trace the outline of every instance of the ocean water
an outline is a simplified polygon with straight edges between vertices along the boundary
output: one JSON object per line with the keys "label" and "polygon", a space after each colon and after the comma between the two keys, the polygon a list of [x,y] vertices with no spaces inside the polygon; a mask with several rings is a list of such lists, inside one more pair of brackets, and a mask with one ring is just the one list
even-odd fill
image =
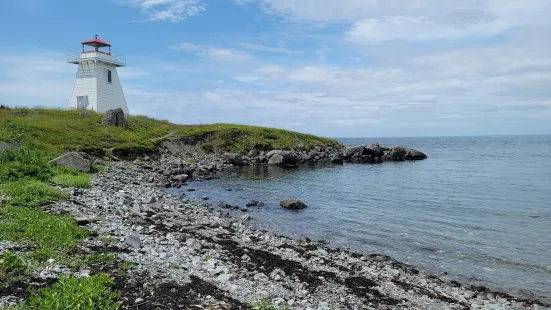
{"label": "ocean water", "polygon": [[[376,141],[383,145],[399,145],[418,149],[429,155],[425,161],[373,164],[320,165],[295,168],[261,167],[245,167],[223,175],[218,179],[188,185],[198,191],[185,193],[194,197],[208,196],[214,206],[218,200],[242,206],[250,199],[262,200],[266,205],[260,208],[250,208],[250,213],[261,225],[284,234],[326,240],[332,245],[367,253],[381,253],[413,265],[430,273],[469,283],[480,284],[516,295],[526,296],[526,289],[538,297],[551,298],[551,136],[514,136],[510,137],[390,138],[339,139],[345,144],[362,145]],[[309,208],[297,212],[279,208],[279,201],[286,198],[296,198],[304,201]]]}

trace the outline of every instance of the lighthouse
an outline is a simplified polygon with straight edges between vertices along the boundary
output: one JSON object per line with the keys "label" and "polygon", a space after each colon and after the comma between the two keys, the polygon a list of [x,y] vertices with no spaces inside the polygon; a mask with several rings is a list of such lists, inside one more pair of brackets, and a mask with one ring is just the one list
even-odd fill
{"label": "lighthouse", "polygon": [[82,52],[70,52],[68,58],[68,63],[77,64],[78,67],[73,90],[69,105],[69,109],[75,109],[92,110],[99,113],[103,113],[111,109],[121,108],[125,114],[129,113],[117,71],[117,67],[123,67],[127,64],[124,56],[119,54],[112,54],[110,44],[99,39],[97,35],[93,39],[82,42]]}

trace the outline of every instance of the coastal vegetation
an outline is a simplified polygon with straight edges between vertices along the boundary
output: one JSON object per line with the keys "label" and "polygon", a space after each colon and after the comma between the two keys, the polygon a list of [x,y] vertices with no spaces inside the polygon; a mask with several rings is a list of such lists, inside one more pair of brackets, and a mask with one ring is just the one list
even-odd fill
{"label": "coastal vegetation", "polygon": [[[49,161],[67,151],[77,151],[105,159],[123,154],[144,154],[155,152],[160,143],[167,138],[184,140],[199,145],[205,152],[228,152],[245,153],[254,148],[266,150],[272,149],[309,148],[326,145],[333,146],[339,144],[334,140],[285,130],[226,124],[200,125],[178,125],[142,116],[127,116],[128,128],[100,126],[101,114],[85,111],[71,111],[36,108],[30,109],[0,107],[0,240],[14,242],[30,249],[20,253],[4,251],[0,264],[0,289],[16,283],[24,283],[35,267],[54,263],[77,269],[96,264],[113,264],[117,259],[115,254],[80,253],[77,246],[87,239],[96,238],[95,233],[82,228],[71,215],[54,213],[45,208],[48,204],[69,198],[67,188],[90,188],[90,174],[59,166],[49,165]],[[24,309],[117,309],[119,292],[115,289],[113,279],[108,275],[100,274],[85,278],[63,277],[49,288],[31,289],[29,300],[18,308]],[[121,263],[120,272],[128,270],[128,263]],[[257,308],[271,309],[262,302]],[[93,173],[99,167],[93,167]]]}
{"label": "coastal vegetation", "polygon": [[289,149],[299,147],[310,148],[314,146],[335,146],[339,144],[336,140],[280,129],[230,124],[190,125],[178,125],[162,120],[157,120],[143,116],[129,116],[125,117],[128,123],[128,128],[105,126],[100,125],[101,114],[90,112],[45,109],[3,108],[0,112],[0,140],[5,142],[16,141],[30,149],[43,152],[51,157],[66,151],[80,151],[95,155],[113,154],[134,151],[153,151],[159,143],[163,141],[163,137],[179,139],[201,144],[204,150],[211,151],[245,153],[254,148],[266,150],[277,149]]}

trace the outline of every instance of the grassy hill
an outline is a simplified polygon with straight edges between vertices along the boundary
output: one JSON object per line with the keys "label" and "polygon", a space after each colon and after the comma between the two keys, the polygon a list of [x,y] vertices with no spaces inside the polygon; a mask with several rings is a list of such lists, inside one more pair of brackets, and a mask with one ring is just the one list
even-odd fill
{"label": "grassy hill", "polygon": [[125,152],[138,153],[154,149],[161,139],[156,139],[170,134],[171,138],[184,139],[189,142],[200,144],[205,151],[212,152],[230,152],[245,153],[254,148],[266,150],[277,149],[287,149],[301,146],[307,149],[317,145],[337,145],[338,141],[280,129],[228,124],[196,125],[179,125],[142,116],[128,116],[127,120],[129,124],[129,128],[109,127],[100,125],[101,114],[91,112],[39,109],[19,109],[1,108],[0,113],[0,141],[16,141],[21,142],[23,146],[35,150],[39,150],[50,155],[57,155],[65,151],[84,151],[96,156],[111,152],[115,154]]}

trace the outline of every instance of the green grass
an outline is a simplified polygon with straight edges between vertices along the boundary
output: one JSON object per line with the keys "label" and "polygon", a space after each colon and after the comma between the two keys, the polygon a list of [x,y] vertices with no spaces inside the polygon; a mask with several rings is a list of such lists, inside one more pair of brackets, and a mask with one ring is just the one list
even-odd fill
{"label": "green grass", "polygon": [[132,265],[134,264],[128,261],[124,261],[121,265],[120,268],[123,270],[128,270],[132,269],[134,265]]}
{"label": "green grass", "polygon": [[43,109],[11,109],[0,109],[0,140],[9,141],[19,141],[24,146],[34,150],[39,150],[53,157],[67,151],[83,151],[97,155],[103,155],[106,149],[131,147],[151,149],[156,145],[149,139],[165,135],[173,128],[178,127],[166,121],[158,121],[144,116],[126,117],[130,127],[126,128],[105,126],[100,125],[101,114],[90,112]]}
{"label": "green grass", "polygon": [[89,175],[85,174],[77,175],[65,174],[61,174],[53,177],[52,176],[51,182],[61,186],[64,187],[88,188],[92,187],[91,186],[89,178]]}
{"label": "green grass", "polygon": [[20,306],[21,309],[67,310],[71,309],[88,310],[97,310],[95,309],[107,310],[118,309],[120,305],[118,301],[120,297],[120,292],[114,290],[114,280],[105,274],[102,274],[80,279],[72,277],[62,276],[59,281],[53,284],[51,288],[46,288],[31,290],[29,301]]}
{"label": "green grass", "polygon": [[18,141],[30,149],[42,151],[51,157],[56,156],[66,151],[82,151],[95,155],[101,156],[110,151],[115,155],[136,154],[154,150],[156,145],[151,139],[164,136],[171,132],[176,132],[175,138],[183,138],[201,144],[204,150],[212,152],[233,152],[244,153],[254,148],[265,150],[278,149],[288,149],[298,147],[310,148],[317,145],[338,145],[337,141],[312,135],[285,130],[251,126],[227,124],[197,125],[178,125],[142,116],[130,116],[126,117],[129,124],[128,128],[103,126],[99,124],[102,115],[90,112],[38,109],[8,109],[0,109],[0,141]]}
{"label": "green grass", "polygon": [[213,124],[211,125],[204,125],[186,126],[178,131],[179,136],[191,137],[200,142],[203,149],[208,152],[226,152],[245,153],[253,149],[267,150],[278,149],[288,149],[302,147],[308,150],[315,146],[336,146],[340,144],[335,140],[286,130],[270,128],[252,126],[228,124]]}
{"label": "green grass", "polygon": [[9,251],[5,251],[0,259],[0,290],[7,288],[14,283],[21,282],[27,279],[29,275],[30,266],[18,255]]}
{"label": "green grass", "polygon": [[51,214],[37,208],[13,206],[7,206],[0,210],[0,219],[4,219],[0,222],[0,239],[23,243],[34,246],[33,257],[39,260],[45,260],[52,258],[59,260],[67,260],[68,256],[76,249],[77,244],[87,236],[87,231],[77,225],[71,216]]}
{"label": "green grass", "polygon": [[65,192],[59,190],[40,181],[29,179],[31,180],[24,180],[2,184],[0,184],[0,192],[11,197],[12,197],[8,204],[23,206],[37,206],[67,198],[69,195]]}

